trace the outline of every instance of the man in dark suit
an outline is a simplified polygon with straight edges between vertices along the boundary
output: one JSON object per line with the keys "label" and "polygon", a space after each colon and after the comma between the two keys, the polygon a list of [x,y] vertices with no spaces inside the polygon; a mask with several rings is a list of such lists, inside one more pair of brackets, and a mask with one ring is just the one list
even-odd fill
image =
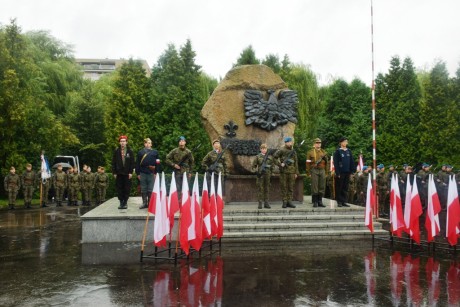
{"label": "man in dark suit", "polygon": [[333,158],[336,176],[336,200],[338,204],[338,207],[350,207],[346,202],[349,185],[350,175],[354,173],[356,168],[355,165],[351,150],[347,148],[348,140],[345,136],[339,139],[339,148],[335,152]]}
{"label": "man in dark suit", "polygon": [[114,152],[112,159],[112,172],[114,177],[116,181],[116,188],[120,205],[117,209],[127,209],[127,202],[129,198],[131,187],[131,180],[133,171],[135,167],[135,159],[133,151],[127,146],[128,140],[127,136],[122,135],[118,138],[120,145]]}

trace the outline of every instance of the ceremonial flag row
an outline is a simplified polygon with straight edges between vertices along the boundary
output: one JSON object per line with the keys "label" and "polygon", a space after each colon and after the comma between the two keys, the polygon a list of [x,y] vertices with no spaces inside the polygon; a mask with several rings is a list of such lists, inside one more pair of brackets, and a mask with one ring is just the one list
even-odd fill
{"label": "ceremonial flag row", "polygon": [[165,176],[163,172],[162,175],[156,174],[153,190],[149,205],[148,212],[155,215],[154,226],[154,245],[160,247],[166,247],[166,238],[169,233],[171,241],[172,230],[174,226],[174,216],[180,210],[179,229],[178,233],[181,249],[188,255],[190,251],[190,246],[196,250],[200,250],[202,245],[203,240],[207,240],[212,239],[215,235],[219,240],[223,235],[223,211],[224,205],[222,192],[221,173],[218,174],[217,195],[214,180],[214,172],[211,176],[211,190],[209,195],[206,176],[203,183],[202,196],[200,200],[198,177],[198,173],[196,173],[192,189],[193,190],[189,192],[188,177],[185,172],[183,176],[181,194],[181,200],[179,205],[179,198],[174,174],[173,172],[170,188],[170,192],[168,197],[165,181]]}
{"label": "ceremonial flag row", "polygon": [[[401,237],[404,230],[416,243],[420,244],[420,230],[419,219],[423,212],[421,201],[415,177],[412,185],[407,181],[405,202],[404,215],[402,209],[401,196],[398,181],[398,175],[394,174],[391,179],[390,204],[390,222],[392,234]],[[455,180],[451,176],[449,180],[448,192],[446,230],[446,238],[451,246],[456,246],[460,233],[460,204]],[[427,232],[427,241],[432,242],[435,237],[439,235],[440,231],[439,213],[441,212],[441,207],[434,181],[433,175],[429,175],[428,186],[428,197],[425,222],[425,228]],[[375,202],[372,186],[369,179],[367,194],[365,216],[365,225],[373,232],[372,220],[370,213]]]}

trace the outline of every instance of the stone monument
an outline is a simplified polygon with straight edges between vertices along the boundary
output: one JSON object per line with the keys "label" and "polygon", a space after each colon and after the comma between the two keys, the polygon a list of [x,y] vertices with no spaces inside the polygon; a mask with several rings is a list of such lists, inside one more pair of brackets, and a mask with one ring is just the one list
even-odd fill
{"label": "stone monument", "polygon": [[[223,148],[227,148],[227,156],[231,157],[227,164],[229,175],[225,182],[226,202],[256,201],[255,175],[251,171],[251,162],[259,152],[260,143],[266,143],[270,149],[275,150],[284,145],[283,138],[287,136],[293,136],[297,119],[297,92],[288,89],[284,81],[268,67],[264,65],[242,65],[230,70],[214,91],[201,111],[202,121],[211,140],[220,139]],[[270,197],[272,201],[280,200],[279,191],[279,181],[275,170]],[[302,201],[303,197],[303,180],[300,176],[294,195],[295,200]],[[255,193],[247,193],[251,190]]]}

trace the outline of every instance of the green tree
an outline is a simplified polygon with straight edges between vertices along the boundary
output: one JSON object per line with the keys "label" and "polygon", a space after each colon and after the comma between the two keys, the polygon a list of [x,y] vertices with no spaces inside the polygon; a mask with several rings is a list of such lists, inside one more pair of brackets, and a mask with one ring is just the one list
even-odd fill
{"label": "green tree", "polygon": [[272,54],[270,54],[265,57],[265,59],[261,63],[269,67],[277,74],[279,74],[281,71],[281,64],[278,55]]}
{"label": "green tree", "polygon": [[237,60],[236,64],[233,65],[233,67],[244,65],[260,64],[260,60],[256,57],[254,49],[253,49],[252,45],[250,45],[244,49]]}

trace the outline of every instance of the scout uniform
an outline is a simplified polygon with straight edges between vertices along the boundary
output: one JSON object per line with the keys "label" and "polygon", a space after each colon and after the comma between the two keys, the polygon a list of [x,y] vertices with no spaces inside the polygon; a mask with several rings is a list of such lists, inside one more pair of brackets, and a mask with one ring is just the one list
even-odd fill
{"label": "scout uniform", "polygon": [[[319,149],[314,148],[307,152],[306,161],[306,170],[308,175],[311,175],[311,181],[312,197],[313,207],[325,207],[322,202],[322,198],[325,194],[326,176],[326,167],[328,163],[328,157],[326,151],[319,147]],[[321,140],[318,138],[314,139],[315,144],[321,144]]]}

